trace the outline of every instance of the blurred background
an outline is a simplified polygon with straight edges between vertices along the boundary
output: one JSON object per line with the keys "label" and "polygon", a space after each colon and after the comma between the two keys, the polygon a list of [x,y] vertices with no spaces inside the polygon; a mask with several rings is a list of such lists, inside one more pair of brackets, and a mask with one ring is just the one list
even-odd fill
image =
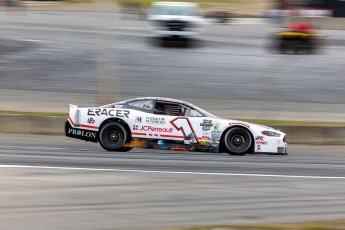
{"label": "blurred background", "polygon": [[[345,197],[344,147],[335,144],[344,145],[345,99],[345,0],[191,0],[187,3],[178,2],[155,2],[151,0],[103,0],[41,1],[0,0],[0,133],[0,229],[91,229],[137,229],[192,225],[293,222],[329,219],[332,227],[265,227],[255,229],[301,229],[305,230],[344,229]],[[62,135],[69,104],[88,107],[106,104],[125,99],[145,96],[171,97],[188,101],[209,111],[213,114],[227,118],[276,120],[287,121],[288,125],[280,129],[288,134],[289,156],[275,156],[255,154],[239,157],[213,153],[194,153],[142,150],[120,153],[101,151],[99,145],[69,139]],[[60,115],[60,117],[28,116],[16,116],[12,114],[31,114]],[[197,229],[252,229],[256,228],[214,227]],[[317,126],[305,127],[307,121],[317,122]],[[325,121],[333,123],[321,128]],[[331,221],[337,218],[343,221]]]}
{"label": "blurred background", "polygon": [[[196,104],[220,116],[236,118],[253,118],[323,121],[345,121],[344,109],[345,97],[343,72],[345,49],[345,2],[338,0],[306,0],[302,1],[280,0],[194,0],[192,5],[186,6],[180,3],[173,5],[155,5],[152,0],[44,1],[1,0],[0,12],[1,26],[0,58],[0,109],[6,111],[67,112],[68,102],[82,106],[100,105],[137,96],[161,96],[183,99]],[[313,51],[309,50],[293,37],[291,42],[291,34],[279,35],[280,32],[313,33],[320,37],[307,37],[313,41]],[[284,51],[280,45],[286,36],[289,41],[288,46],[297,46]],[[306,26],[291,26],[291,22],[309,24]]]}

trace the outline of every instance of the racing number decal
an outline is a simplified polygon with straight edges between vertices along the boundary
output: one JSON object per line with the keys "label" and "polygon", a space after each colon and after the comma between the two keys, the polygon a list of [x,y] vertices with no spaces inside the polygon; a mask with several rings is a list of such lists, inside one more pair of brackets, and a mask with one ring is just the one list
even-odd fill
{"label": "racing number decal", "polygon": [[194,136],[195,139],[197,143],[198,143],[196,134],[188,118],[186,117],[177,117],[177,118],[171,121],[171,124],[179,131],[183,130],[182,131],[185,138],[189,136]]}

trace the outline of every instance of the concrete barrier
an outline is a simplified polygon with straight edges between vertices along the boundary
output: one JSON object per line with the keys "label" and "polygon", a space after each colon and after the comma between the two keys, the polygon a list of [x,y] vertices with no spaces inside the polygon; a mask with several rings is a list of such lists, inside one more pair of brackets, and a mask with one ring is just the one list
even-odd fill
{"label": "concrete barrier", "polygon": [[275,128],[279,129],[287,134],[286,139],[289,144],[306,144],[329,145],[345,145],[345,127],[341,126],[275,126]]}
{"label": "concrete barrier", "polygon": [[285,17],[284,20],[285,24],[292,22],[307,22],[312,24],[318,28],[318,29],[327,30],[345,30],[345,18],[325,17],[295,17],[289,16],[291,17]]}
{"label": "concrete barrier", "polygon": [[53,135],[64,135],[64,124],[67,118],[63,117],[45,116],[21,115],[0,115],[0,132],[4,133],[27,134]]}
{"label": "concrete barrier", "polygon": [[[24,134],[45,135],[64,135],[64,124],[67,118],[63,117],[45,116],[21,115],[0,115],[0,133]],[[290,144],[308,144],[331,145],[345,145],[345,127],[341,126],[328,127],[324,126],[273,126],[273,127],[281,130],[287,134],[287,142]]]}

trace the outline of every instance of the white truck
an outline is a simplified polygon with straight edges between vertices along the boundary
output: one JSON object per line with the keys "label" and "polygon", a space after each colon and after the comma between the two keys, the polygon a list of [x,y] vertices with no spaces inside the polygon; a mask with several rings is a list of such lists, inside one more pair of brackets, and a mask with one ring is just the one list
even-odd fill
{"label": "white truck", "polygon": [[195,40],[200,38],[203,30],[204,19],[202,15],[198,4],[194,3],[182,2],[154,2],[152,6],[148,13],[148,20],[150,23],[150,33],[152,37],[157,38],[183,39],[188,39]]}

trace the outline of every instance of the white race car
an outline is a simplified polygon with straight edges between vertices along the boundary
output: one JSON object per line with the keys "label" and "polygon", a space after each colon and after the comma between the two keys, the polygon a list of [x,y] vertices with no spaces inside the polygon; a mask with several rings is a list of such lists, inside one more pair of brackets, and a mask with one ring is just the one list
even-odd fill
{"label": "white race car", "polygon": [[194,151],[226,152],[232,155],[243,155],[247,153],[266,153],[287,154],[287,144],[285,140],[285,133],[269,127],[235,120],[231,120],[219,118],[200,108],[187,102],[166,98],[146,97],[132,99],[119,102],[98,107],[84,108],[80,108],[75,105],[69,105],[69,116],[65,126],[65,132],[66,136],[92,142],[99,142],[104,149],[110,151],[127,151],[136,147],[140,147],[171,150]]}

